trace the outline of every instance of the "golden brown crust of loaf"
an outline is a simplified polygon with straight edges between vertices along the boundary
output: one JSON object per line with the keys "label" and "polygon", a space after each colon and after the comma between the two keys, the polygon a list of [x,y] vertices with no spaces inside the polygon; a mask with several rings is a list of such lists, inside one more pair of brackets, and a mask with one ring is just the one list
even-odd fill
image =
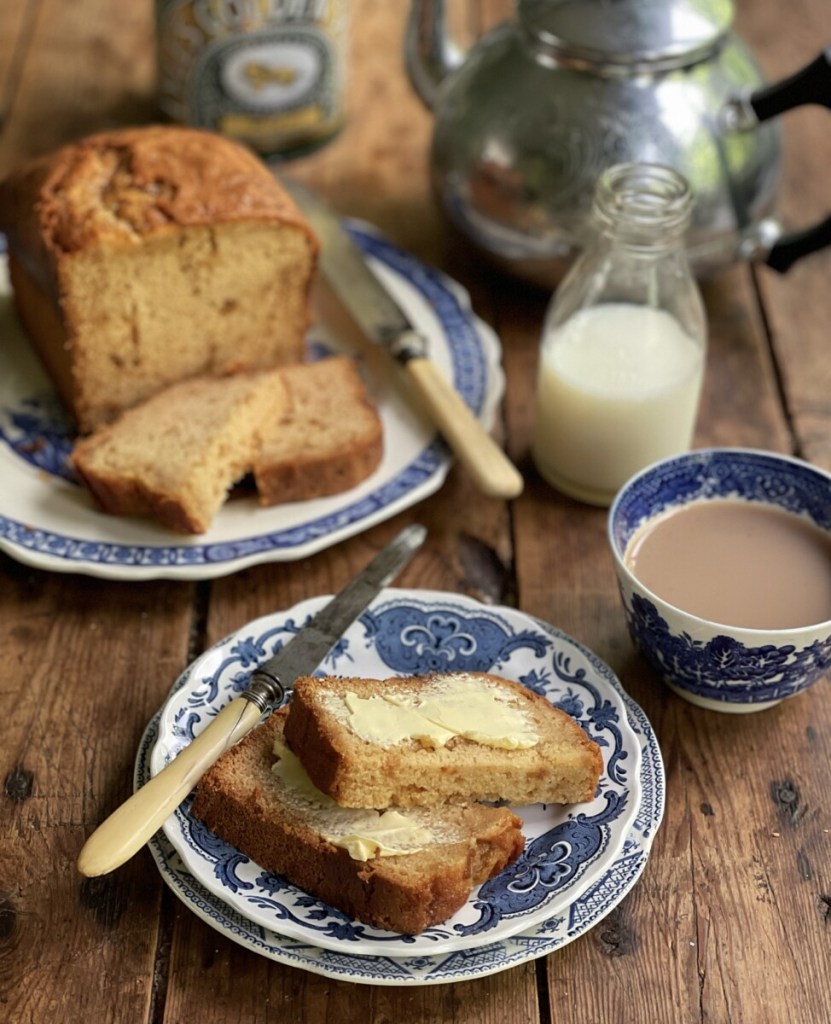
{"label": "golden brown crust of loaf", "polygon": [[412,935],[449,918],[465,903],[473,886],[496,874],[519,856],[524,844],[520,820],[504,808],[473,806],[451,809],[456,819],[469,821],[469,839],[402,856],[378,857],[362,863],[305,825],[302,815],[287,809],[280,799],[280,784],[272,772],[274,738],[283,731],[286,710],[278,711],[222,757],[201,780],[191,812],[220,837],[253,859],[261,868],[286,876],[290,881],[333,906],[373,926]]}
{"label": "golden brown crust of loaf", "polygon": [[369,397],[355,362],[344,356],[333,356],[314,363],[284,368],[283,375],[292,404],[273,436],[266,438],[253,470],[260,502],[264,506],[280,503],[315,499],[351,489],[365,479],[379,466],[383,453],[383,437],[381,420]]}
{"label": "golden brown crust of loaf", "polygon": [[14,301],[20,317],[80,432],[86,433],[167,386],[188,377],[268,368],[302,361],[309,319],[309,299],[319,245],[301,213],[264,164],[244,147],[217,134],[189,128],[153,125],[91,135],[29,164],[0,183],[0,229],[7,235],[13,270]]}
{"label": "golden brown crust of loaf", "polygon": [[288,194],[262,162],[243,146],[214,133],[180,126],[152,125],[93,134],[36,160],[9,176],[0,186],[0,227],[9,235],[12,248],[17,240],[27,249],[43,248],[54,256],[76,252],[94,245],[134,245],[152,235],[179,227],[217,224],[243,220],[259,220],[291,224],[304,230],[316,246],[316,240]]}
{"label": "golden brown crust of loaf", "polygon": [[512,694],[531,717],[543,740],[533,748],[510,750],[489,747],[458,737],[434,751],[413,740],[386,747],[363,740],[326,708],[321,696],[328,692],[343,696],[349,690],[364,698],[395,690],[417,695],[436,680],[454,673],[436,673],[424,676],[376,680],[337,677],[297,679],[286,727],[286,740],[317,787],[344,806],[427,806],[446,801],[473,800],[506,800],[515,805],[534,803],[575,803],[593,800],[602,769],[601,750],[571,717],[522,685],[487,673],[461,672]]}

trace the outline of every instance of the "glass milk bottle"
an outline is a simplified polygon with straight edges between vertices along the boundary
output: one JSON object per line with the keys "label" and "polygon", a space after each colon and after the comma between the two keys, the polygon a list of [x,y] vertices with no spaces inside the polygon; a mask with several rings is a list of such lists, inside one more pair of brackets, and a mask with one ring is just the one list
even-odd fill
{"label": "glass milk bottle", "polygon": [[563,493],[592,504],[608,505],[627,478],[653,461],[690,448],[705,364],[706,319],[700,293],[690,270],[683,243],[694,199],[686,179],[668,167],[645,164],[621,164],[607,169],[598,180],[593,207],[595,237],[578,258],[559,287],[546,314],[541,345],[532,453],[541,475]]}

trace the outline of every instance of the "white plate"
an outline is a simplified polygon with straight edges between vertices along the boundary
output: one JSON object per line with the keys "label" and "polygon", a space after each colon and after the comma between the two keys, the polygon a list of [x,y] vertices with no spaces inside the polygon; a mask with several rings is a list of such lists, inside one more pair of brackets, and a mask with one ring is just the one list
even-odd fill
{"label": "white plate", "polygon": [[[640,806],[640,743],[630,726],[612,672],[595,656],[558,631],[512,609],[490,607],[456,595],[427,591],[384,591],[359,621],[349,628],[320,671],[372,678],[450,670],[490,671],[528,686],[570,713],[600,746],[604,765],[596,797],[592,802],[572,806],[540,805],[513,808],[522,819],[527,848],[517,862],[472,892],[465,906],[450,919],[415,936],[386,931],[358,922],[261,867],[218,838],[189,814],[190,800],[184,803],[163,828],[191,874],[244,917],[269,930],[336,951],[348,949],[358,955],[418,956],[459,951],[515,935],[558,913],[602,876],[619,853]],[[245,686],[254,666],[285,644],[328,599],[314,597],[285,612],[259,618],[206,652],[183,674],[162,712],[158,740],[151,757],[151,772],[157,773]]]}
{"label": "white plate", "polygon": [[[355,955],[348,946],[332,951],[255,925],[191,876],[161,830],[148,845],[165,882],[190,910],[224,936],[246,948],[279,963],[336,979],[375,985],[437,985],[487,976],[554,952],[585,933],[612,911],[633,887],[645,868],[654,835],[662,819],[665,796],[665,777],[660,751],[653,731],[641,708],[613,681],[613,685],[625,702],[630,727],[635,731],[641,747],[640,790],[642,797],[638,813],[622,848],[602,877],[563,911],[525,932],[494,943],[480,944],[444,955],[408,956],[400,957]],[[136,758],[134,785],[137,789],[150,778],[149,759],[157,738],[158,713],[147,727]]]}
{"label": "white plate", "polygon": [[[66,461],[73,438],[53,390],[33,350],[19,328],[11,303],[4,257],[0,258],[0,548],[17,560],[44,569],[128,580],[160,578],[195,579],[218,577],[256,563],[299,559],[364,530],[427,497],[441,486],[450,464],[449,450],[400,393],[390,373],[376,373],[368,383],[382,419],[385,445],[382,463],[371,477],[350,491],[328,498],[261,509],[254,496],[235,497],[223,506],[207,534],[183,539],[148,520],[107,516],[95,510],[87,492],[73,478]],[[374,268],[429,343],[429,352],[485,426],[490,428],[504,387],[499,344],[494,333],[472,313],[468,295],[459,285],[354,221],[349,226]],[[308,341],[313,355],[339,346],[323,325],[312,329]]]}

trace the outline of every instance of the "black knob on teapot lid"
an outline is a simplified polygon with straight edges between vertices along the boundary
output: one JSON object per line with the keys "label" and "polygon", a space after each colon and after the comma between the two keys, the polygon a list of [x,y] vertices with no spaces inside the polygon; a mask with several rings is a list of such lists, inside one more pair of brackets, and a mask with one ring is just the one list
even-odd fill
{"label": "black knob on teapot lid", "polygon": [[689,65],[705,58],[715,49],[732,24],[734,11],[732,0],[518,0],[518,19],[538,42],[561,58],[598,65],[620,65],[626,67],[648,65],[651,71]]}

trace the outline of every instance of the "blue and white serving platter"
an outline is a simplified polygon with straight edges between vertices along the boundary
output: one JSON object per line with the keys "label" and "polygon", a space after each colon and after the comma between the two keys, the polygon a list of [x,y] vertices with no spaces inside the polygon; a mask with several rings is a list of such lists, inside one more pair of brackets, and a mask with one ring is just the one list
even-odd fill
{"label": "blue and white serving platter", "polygon": [[[571,714],[600,746],[605,765],[594,801],[569,807],[537,805],[513,809],[523,819],[526,848],[519,861],[472,892],[465,906],[449,920],[416,936],[387,932],[358,922],[265,870],[214,835],[190,815],[190,801],[185,801],[164,826],[165,835],[194,881],[255,927],[338,955],[413,958],[449,955],[506,940],[567,912],[568,906],[599,883],[618,860],[638,822],[652,820],[643,807],[664,784],[659,756],[649,756],[645,793],[641,753],[642,741],[614,675],[595,655],[552,627],[512,609],[486,606],[467,598],[439,592],[387,589],[346,633],[319,671],[376,678],[448,670],[490,671],[525,684]],[[284,644],[328,599],[315,597],[284,612],[257,619],[204,653],[180,677],[160,714],[157,738],[147,761],[155,775],[224,705],[245,688],[252,669]]]}
{"label": "blue and white serving platter", "polygon": [[[18,561],[44,569],[120,579],[201,579],[221,576],[260,562],[300,559],[359,532],[426,498],[441,486],[450,465],[450,452],[427,421],[408,404],[385,360],[365,356],[375,369],[366,380],[382,420],[385,442],[383,460],[373,475],[357,487],[335,497],[260,508],[253,493],[226,501],[206,535],[182,538],[147,520],[106,516],[95,509],[87,492],[74,478],[67,459],[74,438],[53,389],[14,315],[4,257],[0,257],[0,548]],[[473,314],[467,293],[448,277],[424,265],[364,225],[349,224],[371,265],[428,340],[430,353],[487,429],[491,426],[504,387],[500,346],[494,333]],[[318,322],[309,333],[308,346],[312,357],[341,347],[342,334],[332,333],[332,317]]]}

